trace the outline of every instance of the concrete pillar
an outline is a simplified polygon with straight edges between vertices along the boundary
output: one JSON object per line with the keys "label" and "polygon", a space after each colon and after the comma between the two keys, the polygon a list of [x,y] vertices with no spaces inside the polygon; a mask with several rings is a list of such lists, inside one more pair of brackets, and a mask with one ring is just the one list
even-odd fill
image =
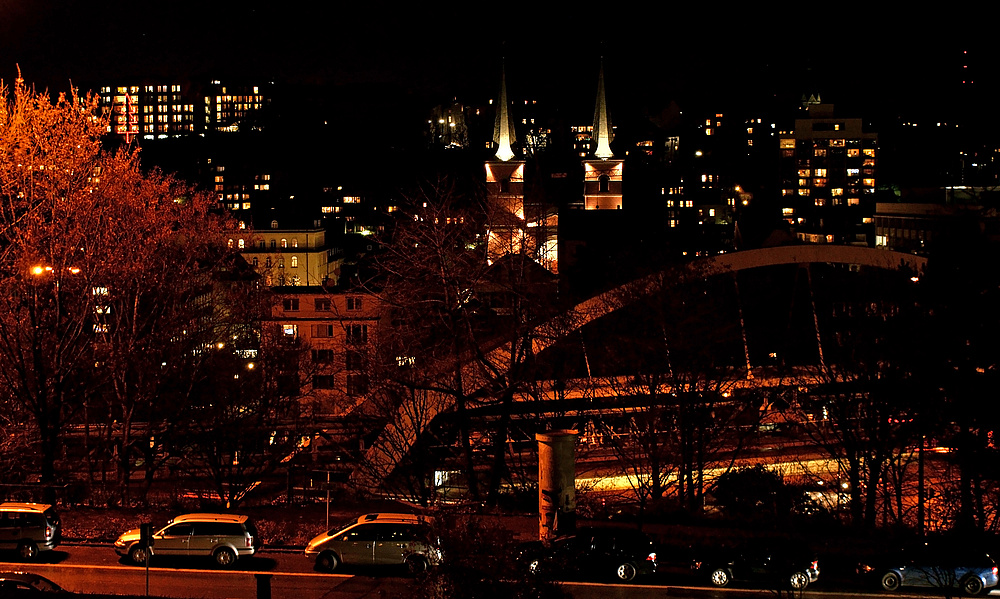
{"label": "concrete pillar", "polygon": [[575,531],[575,445],[578,434],[576,430],[555,430],[535,434],[538,444],[539,537],[545,543],[558,535],[569,534]]}

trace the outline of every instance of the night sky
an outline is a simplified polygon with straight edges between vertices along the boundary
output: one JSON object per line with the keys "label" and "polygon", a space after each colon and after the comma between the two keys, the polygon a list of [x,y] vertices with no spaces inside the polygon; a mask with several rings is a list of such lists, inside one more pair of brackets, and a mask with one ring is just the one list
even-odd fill
{"label": "night sky", "polygon": [[510,94],[574,103],[582,94],[580,116],[591,110],[599,56],[606,56],[609,100],[649,112],[675,99],[687,106],[760,102],[763,97],[820,90],[825,100],[880,111],[923,111],[970,102],[956,99],[964,48],[972,51],[969,60],[986,98],[997,88],[991,35],[977,34],[983,15],[865,15],[866,6],[857,3],[789,13],[756,14],[700,5],[662,5],[653,11],[618,3],[588,12],[561,13],[539,6],[487,3],[398,9],[385,2],[369,2],[356,6],[335,2],[322,7],[295,1],[274,3],[190,1],[156,3],[109,1],[0,0],[0,78],[10,83],[19,64],[25,79],[41,88],[66,89],[69,81],[88,90],[118,77],[209,78],[253,77],[293,84],[317,84],[339,94],[377,95],[379,106],[418,104],[424,109],[452,98],[478,103],[496,94],[501,56],[506,56]]}

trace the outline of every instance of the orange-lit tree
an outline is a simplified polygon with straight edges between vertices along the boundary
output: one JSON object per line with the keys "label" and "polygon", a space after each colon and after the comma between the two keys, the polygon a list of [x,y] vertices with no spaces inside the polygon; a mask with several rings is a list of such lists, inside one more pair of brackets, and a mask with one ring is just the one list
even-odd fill
{"label": "orange-lit tree", "polygon": [[[171,422],[186,403],[161,397],[165,387],[196,376],[201,357],[224,346],[243,317],[235,305],[211,296],[220,270],[233,262],[222,239],[225,223],[212,212],[214,200],[169,177],[141,171],[135,150],[105,151],[100,144],[105,125],[94,98],[70,93],[52,101],[48,94],[35,93],[18,80],[12,88],[0,88],[0,289],[0,387],[15,411],[31,421],[37,435],[41,482],[56,483],[57,465],[66,453],[64,433],[68,422],[83,423],[83,451],[115,457],[113,467],[122,499],[126,499],[133,464],[145,461],[136,447],[157,447],[163,423]],[[83,465],[67,457],[68,467],[78,469]]]}

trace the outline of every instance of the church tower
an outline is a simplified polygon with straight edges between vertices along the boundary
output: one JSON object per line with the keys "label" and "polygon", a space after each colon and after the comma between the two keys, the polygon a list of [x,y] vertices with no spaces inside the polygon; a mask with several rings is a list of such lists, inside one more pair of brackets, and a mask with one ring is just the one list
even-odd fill
{"label": "church tower", "polygon": [[485,162],[487,198],[490,209],[489,221],[488,256],[492,262],[509,254],[518,254],[528,248],[523,247],[527,241],[525,233],[526,226],[524,206],[524,160],[515,160],[513,146],[516,142],[513,118],[506,92],[505,73],[502,73],[501,83],[497,105],[493,140],[497,148],[494,159]]}
{"label": "church tower", "polygon": [[610,147],[613,136],[613,130],[608,115],[605,93],[603,66],[602,62],[599,77],[592,138],[593,157],[583,160],[584,174],[584,209],[589,210],[618,210],[622,208],[622,189],[623,159],[615,159]]}

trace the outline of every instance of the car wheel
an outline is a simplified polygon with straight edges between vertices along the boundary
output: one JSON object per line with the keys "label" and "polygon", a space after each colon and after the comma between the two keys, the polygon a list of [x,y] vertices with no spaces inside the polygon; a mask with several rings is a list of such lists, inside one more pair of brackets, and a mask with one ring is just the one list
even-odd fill
{"label": "car wheel", "polygon": [[616,570],[616,575],[619,580],[624,581],[630,581],[635,578],[637,571],[635,566],[630,563],[621,563]]}
{"label": "car wheel", "polygon": [[980,594],[984,589],[984,584],[977,576],[970,576],[963,581],[961,587],[963,591],[968,595],[973,596]]}
{"label": "car wheel", "polygon": [[218,565],[224,567],[231,567],[236,561],[236,554],[231,549],[223,547],[216,550],[213,556]]}
{"label": "car wheel", "polygon": [[803,590],[808,586],[809,582],[809,577],[803,572],[796,572],[791,575],[789,580],[791,588],[795,590]]}
{"label": "car wheel", "polygon": [[148,555],[147,551],[144,547],[136,546],[131,548],[128,555],[132,563],[136,565],[143,565],[147,562]]}
{"label": "car wheel", "polygon": [[326,572],[334,572],[340,564],[339,558],[333,552],[327,551],[321,553],[317,558],[316,566],[318,570]]}
{"label": "car wheel", "polygon": [[416,575],[425,572],[429,566],[427,562],[422,556],[410,556],[406,558],[405,563],[408,572],[412,575]]}
{"label": "car wheel", "polygon": [[895,591],[899,589],[901,585],[901,578],[896,572],[888,572],[881,578],[881,585],[884,590],[891,591]]}
{"label": "car wheel", "polygon": [[731,581],[731,577],[728,571],[724,568],[717,568],[710,575],[710,580],[713,585],[717,587],[726,587]]}
{"label": "car wheel", "polygon": [[26,560],[33,560],[37,558],[39,554],[39,550],[36,544],[31,541],[22,541],[18,547],[18,553],[21,559]]}

